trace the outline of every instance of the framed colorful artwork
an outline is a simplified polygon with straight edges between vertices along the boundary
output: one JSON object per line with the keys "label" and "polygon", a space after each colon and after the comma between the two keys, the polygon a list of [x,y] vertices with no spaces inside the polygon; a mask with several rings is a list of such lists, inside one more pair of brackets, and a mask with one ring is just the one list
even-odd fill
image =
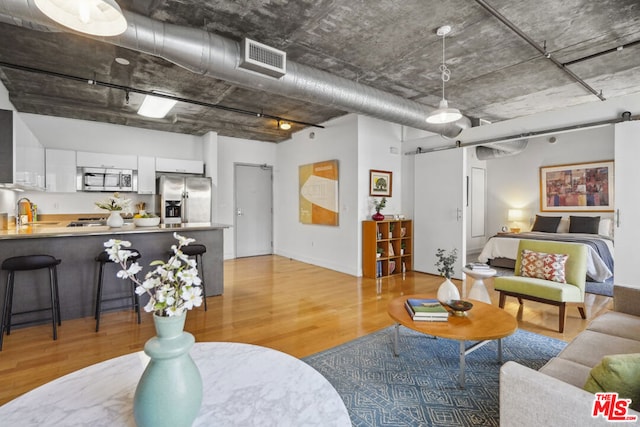
{"label": "framed colorful artwork", "polygon": [[388,197],[392,196],[392,171],[370,170],[370,196]]}
{"label": "framed colorful artwork", "polygon": [[306,224],[326,225],[335,226],[339,226],[339,199],[338,195],[339,187],[338,160],[330,160],[328,161],[318,162],[299,166],[299,219],[301,223]]}
{"label": "framed colorful artwork", "polygon": [[599,162],[582,163],[540,167],[540,197],[541,211],[546,212],[612,212],[614,208],[614,161],[601,161]]}

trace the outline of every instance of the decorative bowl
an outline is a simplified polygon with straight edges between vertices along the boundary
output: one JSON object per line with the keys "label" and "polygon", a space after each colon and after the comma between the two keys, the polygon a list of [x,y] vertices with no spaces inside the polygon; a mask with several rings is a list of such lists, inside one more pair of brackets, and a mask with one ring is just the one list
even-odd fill
{"label": "decorative bowl", "polygon": [[136,227],[147,227],[158,226],[160,222],[160,217],[149,217],[145,218],[134,218],[133,221]]}
{"label": "decorative bowl", "polygon": [[461,300],[448,300],[445,304],[453,313],[454,315],[462,317],[462,316],[466,316],[466,311],[470,310],[473,306],[472,302]]}

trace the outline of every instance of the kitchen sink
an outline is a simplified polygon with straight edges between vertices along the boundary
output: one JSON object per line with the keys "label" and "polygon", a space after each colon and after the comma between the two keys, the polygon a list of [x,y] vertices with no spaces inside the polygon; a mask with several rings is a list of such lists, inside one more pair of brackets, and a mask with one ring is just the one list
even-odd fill
{"label": "kitchen sink", "polygon": [[72,221],[66,226],[69,227],[85,227],[100,226],[104,226],[106,225],[106,221]]}

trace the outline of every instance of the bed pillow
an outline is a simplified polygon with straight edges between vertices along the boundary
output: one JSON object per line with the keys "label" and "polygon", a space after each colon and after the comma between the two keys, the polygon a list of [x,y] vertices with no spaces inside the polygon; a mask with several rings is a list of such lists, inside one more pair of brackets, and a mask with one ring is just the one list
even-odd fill
{"label": "bed pillow", "polygon": [[537,215],[531,231],[545,232],[552,233],[557,233],[558,226],[562,217],[558,216],[559,217],[551,216],[543,216]]}
{"label": "bed pillow", "polygon": [[569,233],[575,233],[598,234],[599,229],[600,216],[591,217],[581,216],[570,216]]}
{"label": "bed pillow", "polygon": [[607,237],[613,237],[612,228],[613,221],[609,218],[605,218],[600,221],[598,229],[598,234]]}
{"label": "bed pillow", "polygon": [[541,252],[537,252],[523,249],[521,257],[521,268],[520,275],[523,277],[537,278],[562,283],[566,283],[565,265],[569,255],[567,254],[553,254]]}
{"label": "bed pillow", "polygon": [[557,229],[557,233],[568,233],[569,231],[569,218],[565,217],[562,217]]}
{"label": "bed pillow", "polygon": [[636,410],[640,410],[640,353],[632,353],[630,354],[617,354],[604,356],[600,363],[595,366],[591,369],[590,374],[583,388],[591,393],[612,392],[617,392],[620,398],[632,399],[631,408]]}

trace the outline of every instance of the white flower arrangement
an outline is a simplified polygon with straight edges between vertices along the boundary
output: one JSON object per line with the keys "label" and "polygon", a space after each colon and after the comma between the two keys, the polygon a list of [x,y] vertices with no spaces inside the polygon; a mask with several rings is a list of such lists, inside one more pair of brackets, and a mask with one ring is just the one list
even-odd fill
{"label": "white flower arrangement", "polygon": [[110,195],[106,201],[99,201],[94,203],[98,208],[109,211],[116,211],[129,210],[131,204],[131,200],[120,196],[119,192],[115,192],[111,197]]}
{"label": "white flower arrangement", "polygon": [[125,249],[132,245],[129,241],[111,239],[103,244],[111,260],[121,265],[123,269],[117,273],[117,277],[131,280],[137,285],[135,291],[139,295],[148,294],[150,299],[144,310],[148,312],[153,312],[158,316],[164,317],[181,315],[185,311],[201,305],[203,301],[202,295],[201,280],[198,276],[196,261],[190,258],[181,251],[182,247],[194,242],[194,239],[183,237],[174,232],[174,236],[180,244],[171,246],[173,254],[168,261],[157,260],[150,263],[155,269],[147,273],[142,283],[135,275],[143,269],[136,261],[127,267],[127,261],[138,253]]}

